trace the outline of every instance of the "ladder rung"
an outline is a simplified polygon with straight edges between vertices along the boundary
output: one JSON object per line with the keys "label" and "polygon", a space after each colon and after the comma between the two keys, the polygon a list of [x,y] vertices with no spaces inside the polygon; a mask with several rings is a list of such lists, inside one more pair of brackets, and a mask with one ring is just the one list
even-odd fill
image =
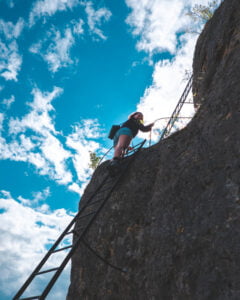
{"label": "ladder rung", "polygon": [[71,231],[73,232],[72,233],[76,234],[80,233],[78,232],[86,228],[86,226],[81,226],[83,227],[77,227]]}
{"label": "ladder rung", "polygon": [[78,219],[81,219],[88,216],[96,213],[98,211],[94,211],[92,212],[87,214],[79,217]]}
{"label": "ladder rung", "polygon": [[113,178],[109,177],[111,178],[107,179],[104,185],[104,187],[105,187],[110,184],[113,184],[114,182]]}
{"label": "ladder rung", "polygon": [[97,203],[103,200],[105,198],[100,199],[92,202],[89,202],[91,203],[85,205],[85,207],[88,207]]}
{"label": "ladder rung", "polygon": [[128,157],[129,156],[133,153],[134,153],[138,150],[136,149],[134,149],[127,152]]}
{"label": "ladder rung", "polygon": [[34,296],[22,298],[18,298],[18,300],[27,300],[40,299],[41,295],[37,296]]}
{"label": "ladder rung", "polygon": [[[74,229],[66,233],[66,235],[69,234],[74,234],[78,235],[78,234],[77,230],[76,230]],[[82,227],[78,229],[79,230],[81,230],[85,228],[86,227]]]}
{"label": "ladder rung", "polygon": [[67,235],[75,233],[75,230],[72,230],[68,232],[65,234]]}
{"label": "ladder rung", "polygon": [[71,244],[70,246],[68,246],[58,249],[52,251],[52,253],[53,253],[65,250],[73,247]]}
{"label": "ladder rung", "polygon": [[107,183],[106,183],[103,188],[98,191],[96,195],[97,195],[106,191],[110,189],[112,186],[114,182],[112,181]]}
{"label": "ladder rung", "polygon": [[54,268],[42,271],[41,271],[33,274],[36,275],[34,276],[46,273],[55,271],[59,269],[59,267],[55,268]]}
{"label": "ladder rung", "polygon": [[110,190],[112,187],[112,183],[110,186],[110,183],[108,187],[106,187],[98,192],[97,195],[101,193],[103,193]]}

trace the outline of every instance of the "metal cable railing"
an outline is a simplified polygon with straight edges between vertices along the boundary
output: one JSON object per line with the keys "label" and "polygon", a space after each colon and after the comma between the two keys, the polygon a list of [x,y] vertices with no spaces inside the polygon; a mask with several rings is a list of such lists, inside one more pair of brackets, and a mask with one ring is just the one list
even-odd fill
{"label": "metal cable railing", "polygon": [[[85,203],[81,208],[78,213],[69,224],[38,265],[14,297],[13,300],[28,300],[33,299],[44,300],[49,293],[55,283],[65,267],[82,241],[86,247],[86,241],[84,242],[84,237],[91,226],[111,195],[113,191],[123,177],[128,168],[133,161],[135,156],[142,148],[146,140],[145,140],[133,148],[127,155],[126,159],[123,159],[119,173],[113,177],[108,173],[94,192],[87,199]],[[44,274],[50,274],[51,276],[44,289],[39,295],[29,296],[23,296],[36,277],[43,275]],[[53,255],[60,252],[64,252],[65,257],[58,266],[45,269],[47,263]],[[67,246],[63,246],[65,241],[72,234],[72,244],[68,244]],[[109,266],[117,268],[117,267],[110,263],[108,263]],[[87,245],[89,249],[94,250],[89,246]],[[121,270],[123,269],[119,268],[117,269]]]}

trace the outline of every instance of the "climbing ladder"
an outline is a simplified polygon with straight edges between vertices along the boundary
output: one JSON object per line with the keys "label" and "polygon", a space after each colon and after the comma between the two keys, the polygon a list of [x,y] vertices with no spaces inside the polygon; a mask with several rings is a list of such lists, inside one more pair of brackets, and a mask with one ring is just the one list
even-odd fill
{"label": "climbing ladder", "polygon": [[192,87],[192,79],[193,77],[192,74],[180,98],[168,122],[161,135],[160,140],[161,140],[167,137],[170,133],[173,127],[175,122],[178,120],[179,114],[184,104],[192,104],[192,102],[188,102],[186,101],[190,91]]}
{"label": "climbing ladder", "polygon": [[[82,242],[86,247],[86,242],[84,237],[98,215],[110,197],[111,194],[119,182],[137,154],[143,146],[146,140],[138,144],[130,151],[126,155],[121,163],[121,168],[116,176],[110,176],[109,172],[106,175],[93,193],[87,199],[77,214],[62,233],[50,249],[42,260],[29,277],[14,297],[13,300],[23,300],[38,299],[42,300],[45,299],[68,262],[81,243]],[[50,273],[50,279],[40,295],[26,297],[23,295],[37,277],[47,273]],[[45,268],[47,263],[53,255],[60,252],[64,252],[64,257],[61,264],[59,266],[52,268]],[[68,241],[70,236],[72,241],[66,245],[66,238]]]}

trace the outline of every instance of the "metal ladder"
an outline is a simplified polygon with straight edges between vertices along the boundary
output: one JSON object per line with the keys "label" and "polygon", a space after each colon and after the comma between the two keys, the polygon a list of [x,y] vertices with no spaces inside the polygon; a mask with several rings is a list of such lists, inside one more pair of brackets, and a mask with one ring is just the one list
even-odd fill
{"label": "metal ladder", "polygon": [[[85,243],[84,237],[97,216],[106,203],[113,191],[120,181],[135,157],[135,154],[137,154],[143,146],[146,141],[146,140],[138,144],[130,151],[126,155],[121,163],[121,168],[119,172],[116,176],[112,176],[108,173],[93,193],[93,194],[88,197],[84,205],[55,242],[45,256],[32,273],[14,297],[13,300],[26,300],[35,299],[44,300],[48,294],[63,270],[75,251],[79,246],[81,242]],[[21,297],[36,277],[50,272],[51,278],[40,295],[24,297]],[[60,265],[54,268],[44,269],[48,261],[55,253],[58,253],[65,250],[65,257]],[[70,245],[64,246],[64,240],[72,236],[72,242]],[[74,240],[73,238],[74,233]]]}
{"label": "metal ladder", "polygon": [[192,81],[193,77],[192,74],[180,98],[168,122],[161,135],[160,140],[160,141],[165,138],[169,135],[174,124],[177,120],[180,112],[184,104],[188,104],[186,103],[192,104],[192,102],[186,102],[188,95],[192,87]]}

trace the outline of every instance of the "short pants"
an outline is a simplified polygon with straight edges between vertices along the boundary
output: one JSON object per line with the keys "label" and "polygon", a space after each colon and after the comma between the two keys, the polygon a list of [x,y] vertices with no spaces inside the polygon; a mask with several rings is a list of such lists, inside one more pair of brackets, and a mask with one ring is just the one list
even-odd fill
{"label": "short pants", "polygon": [[127,135],[131,137],[131,138],[133,137],[132,132],[129,128],[125,127],[123,127],[119,129],[116,133],[113,140],[114,148],[117,145],[119,137],[121,136],[119,135]]}

